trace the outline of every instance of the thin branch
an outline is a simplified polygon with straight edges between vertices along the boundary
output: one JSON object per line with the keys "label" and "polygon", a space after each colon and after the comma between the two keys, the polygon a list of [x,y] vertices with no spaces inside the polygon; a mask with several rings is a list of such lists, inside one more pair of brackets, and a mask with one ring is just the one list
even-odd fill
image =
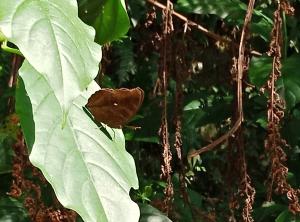
{"label": "thin branch", "polygon": [[[242,97],[242,83],[244,68],[243,66],[244,62],[245,39],[246,35],[245,37],[246,30],[251,19],[251,13],[247,13],[242,31],[240,43],[239,48],[239,52],[237,76],[237,90],[238,112],[238,118],[233,127],[228,132],[217,139],[208,145],[197,150],[189,154],[189,157],[193,157],[203,153],[206,152],[213,150],[215,148],[220,144],[226,140],[236,132],[239,128],[240,127],[243,120],[243,116]],[[250,8],[252,7],[253,8],[254,1],[249,2],[251,3]],[[151,1],[153,0],[149,0],[147,1]]]}
{"label": "thin branch", "polygon": [[[194,27],[202,32],[213,39],[214,39],[221,42],[232,44],[237,48],[239,47],[239,45],[235,43],[230,39],[225,38],[210,31],[204,27],[199,24],[188,19],[188,18],[181,14],[173,10],[172,11],[171,13],[178,18],[183,21],[190,26]],[[146,1],[162,9],[163,11],[166,7],[166,6],[159,2],[155,0],[148,0]],[[252,50],[249,52],[253,55],[258,56],[262,56],[262,53]]]}
{"label": "thin branch", "polygon": [[[240,130],[237,136],[237,140],[238,150],[240,162],[239,171],[241,176],[240,181],[238,195],[243,199],[244,205],[242,211],[242,215],[243,221],[248,222],[252,222],[254,221],[251,214],[253,211],[253,206],[255,194],[255,189],[251,185],[251,180],[247,172],[247,167],[245,155],[244,140],[243,141],[242,127],[240,127]],[[248,6],[242,30],[239,49],[237,80],[237,98],[238,118],[243,120],[243,89],[242,84],[244,73],[249,67],[249,55],[245,55],[245,51],[247,38],[249,34],[249,26],[251,21],[255,3],[255,0],[249,0]]]}
{"label": "thin branch", "polygon": [[234,133],[238,130],[240,126],[242,121],[242,117],[240,116],[237,121],[236,121],[234,125],[228,132],[217,139],[208,145],[203,147],[198,150],[191,152],[188,156],[190,157],[188,158],[194,157],[201,154],[212,150],[217,147],[217,146],[225,141],[230,137],[234,135]]}

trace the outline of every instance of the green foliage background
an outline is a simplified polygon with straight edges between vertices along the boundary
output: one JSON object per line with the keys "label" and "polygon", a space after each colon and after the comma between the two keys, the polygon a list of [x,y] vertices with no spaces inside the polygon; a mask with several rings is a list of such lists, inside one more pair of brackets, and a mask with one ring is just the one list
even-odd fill
{"label": "green foliage background", "polygon": [[[127,145],[127,149],[134,158],[140,188],[131,192],[132,199],[140,204],[142,222],[154,215],[162,221],[168,220],[157,211],[149,208],[149,204],[159,208],[165,184],[160,178],[161,150],[159,143],[158,131],[160,123],[161,108],[159,107],[160,97],[150,97],[157,77],[159,58],[159,51],[155,43],[155,33],[161,33],[161,10],[156,8],[157,19],[149,27],[145,27],[147,11],[151,9],[151,5],[142,0],[130,0],[126,2],[129,18],[124,13],[125,1],[110,1],[78,0],[80,19],[96,28],[96,41],[102,45],[106,43],[107,50],[103,51],[104,62],[102,66],[104,77],[99,77],[100,87],[141,87],[145,92],[145,100],[141,109],[130,125],[142,126],[142,130],[123,129]],[[213,215],[216,221],[226,221],[229,215],[226,182],[226,171],[228,164],[226,153],[227,144],[223,144],[217,151],[210,152],[193,159],[185,159],[189,151],[205,145],[227,131],[230,126],[229,120],[234,110],[234,88],[230,74],[231,60],[232,56],[229,50],[218,45],[199,31],[191,29],[185,37],[187,68],[191,75],[184,85],[183,124],[182,137],[187,174],[185,178],[192,208],[185,205],[181,197],[178,177],[179,167],[174,156],[173,165],[173,181],[175,189],[174,204],[174,212],[169,216],[172,221],[190,222],[197,211],[196,221],[210,221],[204,216]],[[265,183],[268,173],[269,165],[264,150],[264,142],[266,131],[267,94],[263,94],[259,90],[266,80],[271,68],[270,59],[263,57],[252,57],[247,83],[256,87],[246,87],[244,109],[245,115],[244,132],[248,169],[256,194],[253,214],[255,221],[274,221],[278,222],[293,221],[300,221],[299,217],[289,214],[287,197],[274,195],[273,202],[266,203],[266,188]],[[300,82],[299,67],[300,57],[299,53],[300,27],[300,1],[294,0],[295,16],[286,16],[283,22],[284,36],[282,78],[276,83],[281,96],[285,99],[287,108],[281,130],[282,134],[291,147],[285,151],[288,153],[289,181],[295,189],[300,186],[299,156],[300,134]],[[28,221],[27,214],[22,205],[22,200],[15,200],[6,196],[11,182],[11,160],[13,155],[11,147],[15,139],[17,129],[11,126],[8,121],[7,98],[14,95],[14,90],[7,87],[9,75],[11,55],[0,50],[0,116],[1,120],[0,137],[0,181],[5,181],[0,183],[0,221]],[[247,1],[235,0],[211,1],[195,1],[179,0],[174,2],[174,9],[223,37],[232,37],[231,31],[243,24]],[[268,49],[274,6],[271,1],[261,0],[256,3],[250,38],[251,47],[264,54]],[[172,124],[174,102],[175,82],[171,78],[168,90],[169,120]],[[117,4],[114,13],[122,18],[109,27],[105,26],[111,19],[111,6]],[[176,47],[176,40],[182,40],[182,33],[174,36],[172,47]],[[182,31],[183,23],[174,19],[175,28]],[[170,127],[170,142],[174,144],[174,128]],[[108,11],[99,14],[99,10],[104,8]],[[131,25],[128,34],[125,27]]]}

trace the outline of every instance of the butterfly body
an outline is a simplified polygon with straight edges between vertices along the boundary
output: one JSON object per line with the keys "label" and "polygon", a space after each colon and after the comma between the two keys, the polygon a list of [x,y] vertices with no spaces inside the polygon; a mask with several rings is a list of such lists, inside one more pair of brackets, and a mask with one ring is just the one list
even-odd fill
{"label": "butterfly body", "polygon": [[101,122],[113,128],[120,128],[126,124],[136,113],[140,107],[143,101],[144,97],[144,93],[141,88],[137,87],[132,89],[123,88],[117,89],[111,89],[107,88],[101,89],[93,94],[88,100],[87,107],[93,115],[96,121]]}

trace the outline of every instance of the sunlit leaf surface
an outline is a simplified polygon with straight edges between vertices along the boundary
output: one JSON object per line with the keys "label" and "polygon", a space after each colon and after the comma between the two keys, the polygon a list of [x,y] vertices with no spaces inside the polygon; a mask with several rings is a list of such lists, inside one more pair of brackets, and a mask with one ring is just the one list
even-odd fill
{"label": "sunlit leaf surface", "polygon": [[25,62],[20,70],[20,74],[24,81],[27,93],[31,100],[34,120],[35,124],[35,142],[30,157],[31,162],[36,166],[41,169],[47,180],[51,183],[60,202],[66,207],[76,210],[85,221],[113,222],[126,221],[131,222],[138,221],[139,215],[139,211],[138,206],[129,198],[129,191],[131,187],[137,188],[138,184],[135,167],[133,159],[125,150],[125,143],[123,134],[121,130],[106,128],[112,139],[106,136],[94,123],[83,110],[89,96],[98,88],[93,84],[83,96],[79,96],[72,105],[64,127],[62,127],[62,117],[60,107],[52,89],[49,86],[45,78],[34,69],[29,63]]}

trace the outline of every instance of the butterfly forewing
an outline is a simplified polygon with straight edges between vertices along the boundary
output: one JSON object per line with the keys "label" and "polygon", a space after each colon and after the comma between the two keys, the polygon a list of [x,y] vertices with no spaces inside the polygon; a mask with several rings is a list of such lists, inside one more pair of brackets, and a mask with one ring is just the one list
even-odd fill
{"label": "butterfly forewing", "polygon": [[120,128],[128,122],[136,113],[140,107],[142,103],[144,98],[144,94],[143,90],[138,87],[131,89],[124,88],[118,89],[102,89],[93,94],[88,100],[87,107],[93,115],[96,121],[104,123],[113,128]]}

